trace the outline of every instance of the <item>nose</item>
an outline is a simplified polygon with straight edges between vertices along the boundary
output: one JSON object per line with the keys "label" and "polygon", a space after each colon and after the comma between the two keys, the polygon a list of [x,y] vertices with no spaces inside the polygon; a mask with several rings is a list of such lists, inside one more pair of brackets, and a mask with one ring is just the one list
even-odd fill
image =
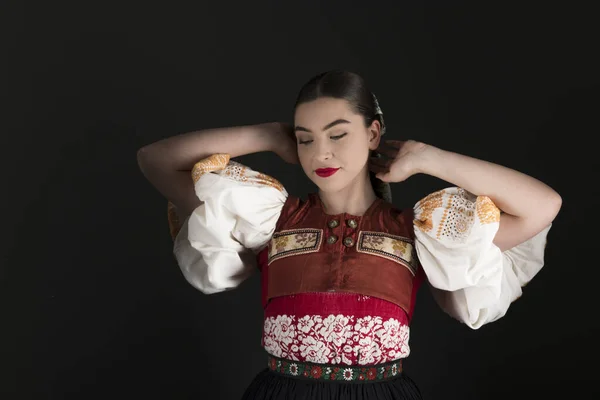
{"label": "nose", "polygon": [[318,141],[320,142],[316,143],[316,147],[315,158],[319,161],[326,161],[332,158],[332,151],[330,143],[327,142],[329,141]]}

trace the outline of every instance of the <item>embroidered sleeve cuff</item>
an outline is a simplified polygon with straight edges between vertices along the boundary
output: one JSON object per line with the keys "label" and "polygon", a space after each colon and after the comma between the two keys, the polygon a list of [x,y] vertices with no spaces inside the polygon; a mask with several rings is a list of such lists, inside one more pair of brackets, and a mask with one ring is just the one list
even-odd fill
{"label": "embroidered sleeve cuff", "polygon": [[284,187],[275,179],[236,162],[230,161],[227,154],[217,154],[201,161],[194,166],[192,173],[196,194],[203,203],[184,221],[175,239],[174,252],[180,267],[187,280],[194,286],[205,293],[212,293],[235,288],[254,271],[256,265],[255,255],[266,246],[272,236],[282,208],[288,195]]}

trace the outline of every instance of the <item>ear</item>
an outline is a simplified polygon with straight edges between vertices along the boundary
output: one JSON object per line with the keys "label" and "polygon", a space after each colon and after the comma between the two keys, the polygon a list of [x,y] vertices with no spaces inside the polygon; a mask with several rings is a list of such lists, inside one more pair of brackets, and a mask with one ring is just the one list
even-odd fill
{"label": "ear", "polygon": [[376,118],[372,123],[370,127],[368,128],[369,140],[369,148],[370,150],[374,150],[378,148],[380,143],[381,137],[381,125],[380,123]]}

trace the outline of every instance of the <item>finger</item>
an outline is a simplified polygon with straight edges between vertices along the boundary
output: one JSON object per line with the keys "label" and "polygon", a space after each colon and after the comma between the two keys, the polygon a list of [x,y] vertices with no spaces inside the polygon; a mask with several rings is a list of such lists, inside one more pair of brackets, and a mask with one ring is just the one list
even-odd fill
{"label": "finger", "polygon": [[379,172],[381,173],[377,173],[376,176],[378,179],[384,182],[389,182],[390,174],[389,172]]}

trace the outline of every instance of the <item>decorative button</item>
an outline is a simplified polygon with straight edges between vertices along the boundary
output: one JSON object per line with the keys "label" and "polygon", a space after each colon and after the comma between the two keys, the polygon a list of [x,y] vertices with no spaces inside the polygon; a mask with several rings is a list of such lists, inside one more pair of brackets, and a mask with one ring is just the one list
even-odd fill
{"label": "decorative button", "polygon": [[330,220],[328,224],[329,227],[331,228],[335,228],[339,225],[338,220]]}
{"label": "decorative button", "polygon": [[335,235],[330,235],[332,236],[329,236],[327,240],[329,244],[331,244],[335,243],[338,239],[339,238]]}
{"label": "decorative button", "polygon": [[357,227],[357,223],[356,220],[352,219],[348,219],[350,220],[347,220],[347,225],[351,228],[355,229]]}
{"label": "decorative button", "polygon": [[352,238],[350,237],[346,237],[343,242],[345,246],[350,247],[354,244],[354,242]]}

